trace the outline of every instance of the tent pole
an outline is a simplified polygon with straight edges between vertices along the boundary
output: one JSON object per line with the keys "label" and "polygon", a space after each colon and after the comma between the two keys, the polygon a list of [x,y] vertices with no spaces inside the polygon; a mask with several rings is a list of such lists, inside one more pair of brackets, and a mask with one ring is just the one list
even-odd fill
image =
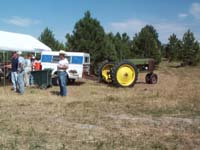
{"label": "tent pole", "polygon": [[[5,65],[5,51],[3,53],[3,64]],[[4,67],[4,80],[3,78],[4,82],[3,80],[4,84],[4,89],[5,87],[5,66]]]}
{"label": "tent pole", "polygon": [[[3,75],[4,73],[3,77],[4,75],[3,81],[3,85],[5,90],[5,83],[6,85],[5,81],[5,77],[6,75],[5,71],[5,67],[4,65],[4,70]],[[3,63],[5,66],[5,58],[6,56],[5,51],[3,51]]]}

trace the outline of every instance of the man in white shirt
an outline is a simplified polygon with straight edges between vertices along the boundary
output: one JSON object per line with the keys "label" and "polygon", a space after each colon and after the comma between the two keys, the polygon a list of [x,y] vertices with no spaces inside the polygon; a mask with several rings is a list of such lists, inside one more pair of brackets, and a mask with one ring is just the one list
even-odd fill
{"label": "man in white shirt", "polygon": [[17,81],[19,89],[19,93],[22,94],[24,94],[25,88],[24,77],[25,73],[24,69],[25,61],[24,57],[21,56],[22,52],[20,51],[17,52],[18,58],[18,67],[17,72],[18,76],[17,77]]}
{"label": "man in white shirt", "polygon": [[68,65],[69,63],[67,59],[65,57],[65,51],[61,50],[60,50],[59,54],[60,60],[58,63],[57,69],[58,73],[58,78],[60,89],[60,95],[63,96],[67,96],[67,90],[66,86],[67,82],[67,75],[66,70],[68,69]]}
{"label": "man in white shirt", "polygon": [[30,86],[30,78],[31,66],[32,68],[31,63],[31,58],[30,54],[27,54],[26,58],[25,56],[25,64],[24,68],[25,74],[25,80],[24,78],[25,82],[25,86]]}

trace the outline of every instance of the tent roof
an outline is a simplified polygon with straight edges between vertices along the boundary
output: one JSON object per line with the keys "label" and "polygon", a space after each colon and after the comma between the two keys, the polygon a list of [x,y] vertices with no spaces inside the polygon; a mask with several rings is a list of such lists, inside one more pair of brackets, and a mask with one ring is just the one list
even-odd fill
{"label": "tent roof", "polygon": [[51,51],[51,48],[50,48],[35,38],[29,35],[16,33],[1,31],[0,32],[0,50],[5,51],[20,51],[33,52],[50,51]]}

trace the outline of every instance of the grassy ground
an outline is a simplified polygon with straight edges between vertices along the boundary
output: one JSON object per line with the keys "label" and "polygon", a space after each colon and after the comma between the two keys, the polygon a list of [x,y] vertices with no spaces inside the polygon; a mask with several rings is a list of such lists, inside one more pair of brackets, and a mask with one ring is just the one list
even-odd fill
{"label": "grassy ground", "polygon": [[195,67],[175,68],[176,64],[169,64],[164,61],[156,72],[159,77],[159,82],[155,85],[148,85],[144,83],[144,78],[145,74],[140,74],[138,82],[133,88],[116,88],[88,80],[82,80],[75,85],[68,86],[68,97],[64,98],[57,96],[58,87],[53,87],[46,90],[41,90],[34,88],[30,88],[26,89],[26,94],[22,96],[10,91],[11,86],[0,86],[0,150],[8,149],[25,150],[41,149],[54,150],[74,149],[89,150],[111,150],[146,149],[150,150],[157,149],[163,150],[184,149],[199,149],[200,145],[200,67]]}

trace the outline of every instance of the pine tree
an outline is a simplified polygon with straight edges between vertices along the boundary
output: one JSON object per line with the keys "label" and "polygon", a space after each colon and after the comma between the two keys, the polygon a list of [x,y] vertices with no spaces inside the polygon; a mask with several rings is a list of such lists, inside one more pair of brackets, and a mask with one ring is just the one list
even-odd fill
{"label": "pine tree", "polygon": [[59,41],[55,39],[53,32],[48,28],[45,28],[43,32],[41,34],[39,38],[39,40],[48,46],[54,51],[59,51],[57,50],[65,49],[64,44],[59,42]]}
{"label": "pine tree", "polygon": [[173,34],[169,37],[169,42],[167,46],[168,50],[167,53],[168,51],[168,57],[169,61],[172,61],[177,60],[182,57],[181,54],[182,43],[181,42],[176,36],[177,35]]}
{"label": "pine tree", "polygon": [[109,43],[109,41],[106,37],[106,35],[103,28],[98,20],[91,17],[91,15],[89,11],[87,11],[82,19],[79,20],[75,25],[72,35],[68,34],[66,36],[67,42],[66,44],[68,49],[69,49],[72,51],[78,51],[90,53],[91,57],[91,63],[95,66],[97,63],[109,58],[110,57],[110,53],[115,54],[115,52],[113,48],[113,45]]}
{"label": "pine tree", "polygon": [[154,27],[150,25],[146,25],[145,27],[141,29],[141,31],[137,34],[136,35],[133,40],[132,45],[132,52],[136,54],[137,57],[146,58],[154,58],[157,62],[158,64],[161,60],[161,43],[158,39],[158,34],[154,28]]}
{"label": "pine tree", "polygon": [[187,64],[190,65],[196,65],[199,61],[200,58],[199,57],[200,49],[198,41],[195,38],[193,32],[192,33],[189,29],[183,36],[183,41],[182,39],[183,44],[182,53],[182,61]]}

